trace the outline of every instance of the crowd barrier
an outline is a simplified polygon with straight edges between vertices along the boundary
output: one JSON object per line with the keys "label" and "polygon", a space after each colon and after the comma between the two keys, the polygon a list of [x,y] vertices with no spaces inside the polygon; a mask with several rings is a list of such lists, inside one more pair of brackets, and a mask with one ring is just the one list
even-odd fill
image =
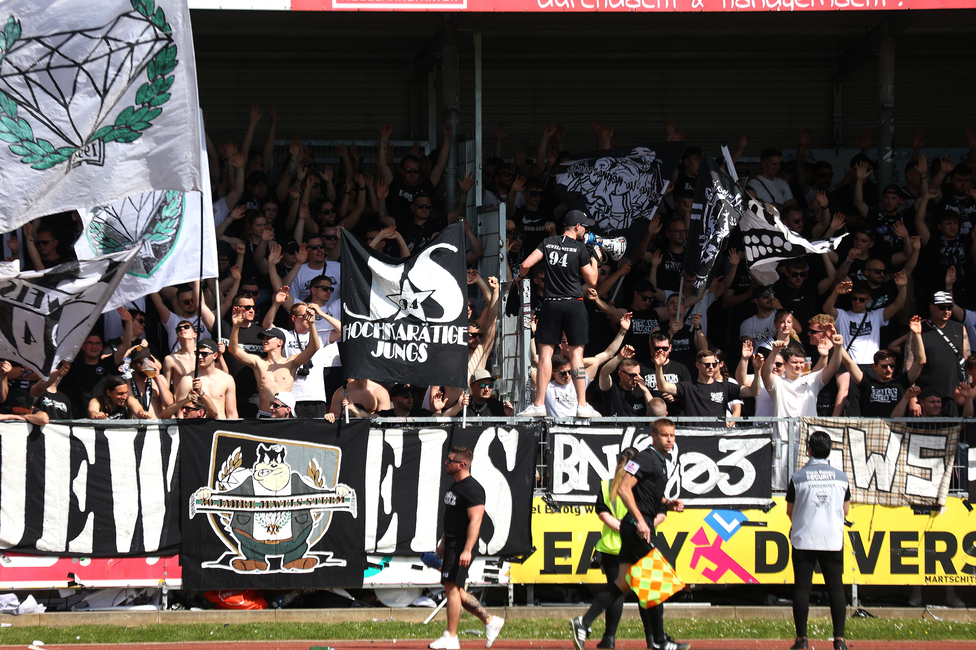
{"label": "crowd barrier", "polygon": [[[440,469],[451,445],[462,444],[474,450],[473,472],[488,494],[475,585],[591,584],[604,580],[591,561],[601,526],[593,508],[600,481],[609,477],[622,447],[650,445],[649,418],[602,418],[586,422],[557,422],[512,418],[386,419],[330,424],[320,421],[71,421],[36,427],[21,422],[0,424],[0,567],[0,589],[34,589],[74,586],[158,586],[189,589],[235,588],[396,587],[437,584],[437,572],[421,563],[419,555],[435,548],[442,512],[441,496],[452,480]],[[976,515],[972,514],[969,473],[975,464],[967,446],[969,422],[961,420],[772,419],[724,421],[678,418],[678,445],[669,459],[668,495],[686,501],[686,512],[671,513],[659,531],[659,545],[687,584],[781,584],[790,582],[789,524],[780,490],[773,490],[779,465],[785,473],[803,453],[802,435],[814,428],[825,430],[838,442],[830,461],[849,473],[854,503],[845,531],[845,580],[851,584],[976,584]],[[283,558],[269,551],[266,568],[234,567],[240,555],[238,513],[270,513],[313,514],[308,547],[288,569]],[[247,494],[233,502],[225,488],[239,495],[253,473],[258,445],[280,445],[301,494],[312,497],[270,500]],[[783,430],[796,432],[797,445],[781,443]],[[198,491],[211,488],[216,498]]]}

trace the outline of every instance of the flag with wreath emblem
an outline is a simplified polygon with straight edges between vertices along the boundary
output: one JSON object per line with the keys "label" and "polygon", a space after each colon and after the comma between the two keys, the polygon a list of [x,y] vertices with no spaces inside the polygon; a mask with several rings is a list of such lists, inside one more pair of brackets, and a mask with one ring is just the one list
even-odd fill
{"label": "flag with wreath emblem", "polygon": [[201,190],[199,147],[200,133],[195,68],[188,7],[185,0],[4,0],[0,14],[0,231],[7,232],[36,217],[78,208],[105,205],[123,197],[153,190]]}
{"label": "flag with wreath emblem", "polygon": [[633,565],[628,574],[628,583],[637,595],[640,606],[646,608],[652,607],[662,603],[679,591],[684,588],[684,584],[664,557],[659,549],[655,547],[639,561]]}

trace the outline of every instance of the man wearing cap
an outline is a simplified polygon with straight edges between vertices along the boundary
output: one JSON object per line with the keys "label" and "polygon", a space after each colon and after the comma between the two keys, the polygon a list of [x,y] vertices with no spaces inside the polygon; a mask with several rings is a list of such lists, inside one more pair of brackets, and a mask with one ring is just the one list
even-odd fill
{"label": "man wearing cap", "polygon": [[495,380],[491,373],[485,369],[478,369],[471,375],[469,383],[470,393],[470,401],[468,405],[468,413],[473,416],[504,417],[512,417],[515,413],[513,405],[508,401],[503,402],[492,396]]}
{"label": "man wearing cap", "polygon": [[217,367],[219,348],[217,343],[211,339],[203,339],[198,342],[196,352],[199,362],[198,377],[194,378],[192,373],[183,376],[176,388],[176,401],[186,403],[194,388],[198,388],[201,397],[209,398],[214,404],[217,419],[238,419],[236,383],[232,376]]}
{"label": "man wearing cap", "polygon": [[588,339],[588,321],[583,299],[583,284],[593,288],[598,278],[599,263],[582,242],[588,230],[596,222],[580,210],[572,210],[565,215],[563,235],[546,238],[523,262],[520,268],[519,279],[524,279],[535,265],[541,261],[546,269],[543,304],[539,314],[536,341],[539,348],[535,397],[534,402],[519,415],[526,417],[546,417],[545,397],[552,373],[552,357],[565,331],[568,345],[567,353],[571,360],[572,375],[577,397],[577,417],[586,418],[596,417],[600,414],[586,402],[583,348]]}
{"label": "man wearing cap", "polygon": [[273,396],[270,405],[271,419],[287,419],[294,418],[294,412],[296,401],[293,395],[290,391],[280,391]]}
{"label": "man wearing cap", "polygon": [[232,316],[232,326],[228,350],[233,357],[252,369],[257,383],[259,402],[258,418],[271,416],[270,406],[273,396],[280,391],[291,391],[298,369],[308,362],[320,347],[320,340],[314,325],[315,313],[310,310],[306,310],[303,317],[310,333],[308,346],[295,356],[284,358],[282,354],[286,339],[284,334],[278,327],[262,331],[262,351],[266,354],[266,358],[242,351],[238,344],[238,333],[244,318],[243,310],[235,306]]}
{"label": "man wearing cap", "polygon": [[177,324],[176,334],[179,347],[176,351],[166,356],[163,361],[162,372],[167,387],[176,387],[184,376],[192,373],[195,367],[195,341],[198,335],[191,321],[184,319]]}
{"label": "man wearing cap", "polygon": [[154,358],[148,348],[139,348],[130,356],[130,367],[133,373],[129,379],[130,394],[149,415],[151,419],[157,419],[163,409],[173,403],[173,397],[168,384],[160,374],[162,364]]}
{"label": "man wearing cap", "polygon": [[[922,343],[925,349],[926,363],[919,374],[917,382],[918,386],[924,388],[933,387],[943,396],[951,396],[959,383],[966,380],[964,364],[970,353],[970,342],[964,325],[950,318],[953,310],[953,296],[947,291],[937,291],[932,294],[929,306],[929,318],[922,323]],[[958,409],[953,399],[941,399],[942,416],[958,417]],[[913,349],[910,344],[906,353],[906,366],[910,366],[914,359]]]}

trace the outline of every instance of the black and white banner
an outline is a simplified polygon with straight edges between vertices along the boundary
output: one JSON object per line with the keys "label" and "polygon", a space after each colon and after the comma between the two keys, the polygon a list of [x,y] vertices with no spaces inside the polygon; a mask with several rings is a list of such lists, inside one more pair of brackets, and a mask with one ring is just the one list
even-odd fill
{"label": "black and white banner", "polygon": [[364,549],[362,502],[364,487],[368,421],[332,425],[323,421],[263,421],[182,423],[184,455],[182,467],[183,521],[184,546],[181,555],[184,588],[193,589],[290,589],[308,587],[354,587],[362,584]]}
{"label": "black and white banner", "polygon": [[369,553],[385,555],[415,555],[435,549],[442,531],[443,497],[453,479],[444,472],[444,463],[451,446],[465,446],[473,451],[472,476],[484,486],[487,500],[478,551],[479,555],[518,555],[526,552],[532,547],[530,523],[538,437],[543,430],[542,425],[511,427],[463,427],[443,426],[398,428],[388,425],[370,430],[366,463],[367,489],[365,496],[366,548]]}
{"label": "black and white banner", "polygon": [[744,250],[753,276],[765,286],[773,285],[779,278],[776,268],[780,261],[804,256],[810,253],[820,254],[837,248],[844,235],[825,241],[810,242],[784,225],[776,208],[759,200],[749,197],[746,209],[742,211],[739,227],[742,233]]}
{"label": "black and white banner", "polygon": [[342,357],[345,377],[368,377],[376,381],[459,387],[467,386],[467,312],[465,262],[465,243],[462,223],[447,226],[428,246],[406,260],[394,259],[366,247],[355,237],[342,230],[343,265]]}
{"label": "black and white banner", "polygon": [[0,278],[0,357],[21,363],[44,376],[48,376],[60,360],[73,360],[138,251],[133,249],[85,261],[70,261],[47,270],[28,272]]}
{"label": "black and white banner", "polygon": [[164,555],[178,552],[181,541],[179,522],[180,498],[179,472],[180,438],[176,424],[167,427],[99,424],[33,426],[26,422],[4,422],[0,431],[0,548],[37,555],[77,555],[91,557],[120,557],[130,555]]}
{"label": "black and white banner", "polygon": [[642,218],[650,219],[661,200],[677,165],[684,142],[668,142],[653,145],[613,149],[586,154],[562,164],[557,168],[555,193],[560,199],[572,208],[584,210],[596,220],[596,229],[608,234],[628,229],[635,220]]}
{"label": "black and white banner", "polygon": [[702,156],[691,214],[685,256],[684,271],[695,275],[695,287],[698,294],[705,290],[714,265],[719,258],[728,236],[738,223],[745,203],[745,196],[732,177],[718,166],[710,156]]}
{"label": "black and white banner", "polygon": [[[683,500],[687,507],[725,507],[736,509],[768,505],[771,499],[772,432],[770,428],[741,428],[685,429],[678,426],[674,450],[667,455],[668,480],[666,498]],[[592,503],[598,495],[601,481],[612,478],[619,452],[630,446],[642,450],[652,445],[651,428],[636,427],[602,428],[557,426],[549,428],[549,440],[551,452],[550,492],[556,503]]]}
{"label": "black and white banner", "polygon": [[944,506],[947,498],[961,429],[959,425],[935,424],[913,426],[903,423],[892,423],[878,419],[864,419],[852,424],[842,419],[826,418],[803,418],[798,457],[801,467],[807,458],[806,440],[813,431],[826,431],[834,444],[828,459],[831,465],[848,473],[852,503],[890,506]]}

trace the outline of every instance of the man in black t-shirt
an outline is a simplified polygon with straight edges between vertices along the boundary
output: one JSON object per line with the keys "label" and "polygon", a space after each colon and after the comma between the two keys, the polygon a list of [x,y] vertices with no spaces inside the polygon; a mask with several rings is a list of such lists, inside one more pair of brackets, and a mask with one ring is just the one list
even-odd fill
{"label": "man in black t-shirt", "polygon": [[[629,346],[624,346],[619,353],[604,365],[599,374],[599,385],[604,394],[605,414],[609,416],[634,417],[647,415],[648,406],[653,397],[645,384],[640,371],[640,364],[634,357],[634,349]],[[616,370],[618,379],[613,381],[612,374]]]}
{"label": "man in black t-shirt", "polygon": [[[917,383],[920,388],[935,387],[941,395],[951,396],[960,382],[965,380],[964,362],[970,355],[970,344],[965,327],[960,323],[951,319],[953,304],[953,295],[945,291],[937,291],[931,297],[929,307],[930,318],[923,322],[921,338],[925,349],[926,364],[922,368]],[[942,415],[948,417],[958,417],[958,409],[953,399],[943,399],[942,404]],[[910,348],[906,358],[906,364],[910,357],[914,366],[915,351]]]}
{"label": "man in black t-shirt", "polygon": [[583,303],[583,284],[595,286],[599,271],[598,261],[582,242],[589,228],[596,222],[578,209],[567,213],[564,220],[565,227],[562,235],[547,238],[522,263],[518,279],[522,280],[537,263],[543,262],[545,270],[545,282],[542,307],[539,314],[536,341],[539,351],[535,399],[533,404],[518,415],[525,417],[546,417],[545,392],[551,378],[551,359],[565,332],[568,347],[566,352],[570,359],[578,401],[576,417],[581,418],[599,417],[599,413],[587,404],[585,392],[585,370],[583,362],[583,348],[589,338],[586,309]]}
{"label": "man in black t-shirt", "polygon": [[851,384],[848,400],[848,412],[850,416],[858,416],[868,418],[889,418],[908,388],[914,384],[926,363],[925,351],[921,336],[922,322],[920,316],[913,316],[910,323],[913,349],[917,351],[913,363],[907,372],[895,377],[894,372],[896,365],[895,355],[889,350],[883,349],[875,353],[873,367],[876,378],[865,372],[842,350],[842,360],[851,373]]}
{"label": "man in black t-shirt", "polygon": [[754,376],[753,385],[743,386],[727,381],[720,381],[715,378],[720,376],[719,363],[713,351],[703,350],[698,353],[696,364],[698,371],[698,378],[696,382],[681,382],[674,384],[667,381],[662,370],[666,358],[663,352],[655,351],[655,364],[658,388],[663,392],[674,396],[685,403],[684,415],[725,419],[729,402],[746,397],[755,397],[759,392],[760,385],[759,372]]}
{"label": "man in black t-shirt", "polygon": [[444,496],[445,510],[443,521],[443,536],[436,551],[443,557],[441,581],[445,588],[447,601],[447,630],[440,638],[429,644],[429,648],[440,650],[459,650],[457,630],[462,607],[477,618],[486,626],[486,647],[491,647],[505,622],[502,618],[488,614],[477,598],[465,591],[464,587],[470,565],[475,555],[485,509],[486,498],[484,489],[470,474],[470,465],[473,455],[469,448],[456,446],[452,447],[445,462],[446,473],[454,478],[454,483]]}
{"label": "man in black t-shirt", "polygon": [[72,405],[75,418],[88,418],[88,405],[91,399],[100,394],[103,381],[108,377],[118,373],[132,339],[131,320],[126,326],[126,335],[121,346],[113,355],[102,358],[103,342],[100,335],[93,332],[85,339],[80,353],[71,364],[69,370],[60,384],[60,390],[67,395]]}
{"label": "man in black t-shirt", "polygon": [[424,178],[420,157],[411,153],[404,156],[400,162],[401,176],[395,178],[386,156],[390,151],[390,138],[393,128],[388,124],[381,126],[381,135],[377,165],[382,179],[389,188],[389,196],[385,199],[387,213],[398,221],[410,219],[410,206],[417,192],[424,191],[431,197],[440,181],[447,166],[453,133],[453,127],[449,124],[443,126],[443,142],[436,161],[430,170],[428,178]]}
{"label": "man in black t-shirt", "polygon": [[[626,472],[618,488],[618,494],[629,512],[620,522],[620,539],[619,568],[617,580],[598,593],[585,615],[572,620],[573,640],[576,650],[583,650],[589,626],[603,612],[618,601],[622,602],[631,590],[626,580],[632,566],[652,551],[656,528],[665,520],[667,510],[682,512],[685,506],[681,500],[667,500],[664,495],[667,481],[667,474],[665,456],[673,449],[675,441],[675,423],[667,419],[658,419],[652,425],[652,446],[637,454],[625,467]],[[647,631],[647,648],[654,650],[687,650],[690,644],[674,642],[665,635],[663,621],[663,605],[649,608],[651,630]]]}
{"label": "man in black t-shirt", "polygon": [[487,369],[478,369],[471,375],[469,383],[470,399],[468,406],[468,413],[473,416],[504,417],[513,416],[515,412],[512,404],[508,401],[503,402],[492,396],[495,382],[494,376]]}

